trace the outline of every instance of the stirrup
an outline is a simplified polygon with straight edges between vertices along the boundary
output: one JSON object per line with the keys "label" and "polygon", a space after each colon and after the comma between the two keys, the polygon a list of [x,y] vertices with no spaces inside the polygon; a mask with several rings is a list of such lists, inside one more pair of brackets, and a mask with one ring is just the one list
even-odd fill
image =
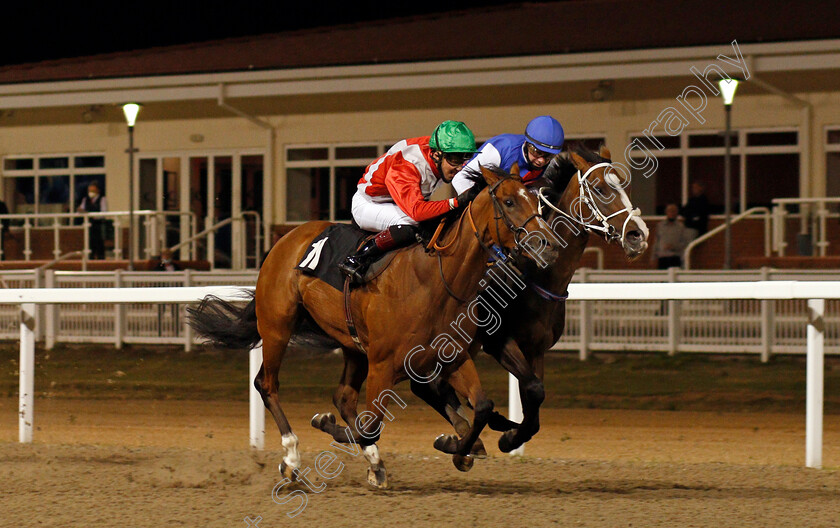
{"label": "stirrup", "polygon": [[352,284],[360,284],[364,282],[364,276],[368,267],[361,259],[352,256],[347,258],[339,264],[339,270],[345,275],[350,278]]}

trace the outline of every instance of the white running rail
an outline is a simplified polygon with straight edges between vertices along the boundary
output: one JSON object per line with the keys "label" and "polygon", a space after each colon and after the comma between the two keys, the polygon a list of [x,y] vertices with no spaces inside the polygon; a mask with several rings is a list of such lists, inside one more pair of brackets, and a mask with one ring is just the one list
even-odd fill
{"label": "white running rail", "polygon": [[[569,288],[570,298],[582,301],[647,299],[660,300],[807,299],[809,312],[806,348],[807,359],[806,416],[806,467],[822,467],[824,356],[824,321],[825,299],[840,299],[840,281],[757,281],[753,282],[697,283],[571,284]],[[19,403],[19,442],[31,443],[33,434],[35,321],[36,304],[151,303],[187,303],[196,302],[210,294],[229,300],[242,300],[242,287],[221,286],[217,287],[152,288],[80,288],[38,289],[20,288],[0,290],[0,303],[20,304],[20,380]],[[260,450],[264,444],[264,411],[261,399],[249,381],[250,393],[250,445]],[[253,377],[261,363],[261,350],[257,347],[250,354],[250,371]],[[521,416],[510,416],[515,420],[522,420]],[[517,393],[511,388],[510,393],[514,398]]]}

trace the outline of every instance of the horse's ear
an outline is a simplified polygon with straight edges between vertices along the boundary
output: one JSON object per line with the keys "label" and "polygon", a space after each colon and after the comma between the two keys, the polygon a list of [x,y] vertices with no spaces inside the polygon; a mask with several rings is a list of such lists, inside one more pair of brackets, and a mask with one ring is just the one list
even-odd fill
{"label": "horse's ear", "polygon": [[589,165],[586,160],[574,151],[569,152],[571,160],[575,167],[579,170],[585,170]]}
{"label": "horse's ear", "polygon": [[599,155],[603,158],[609,160],[611,160],[611,155],[610,151],[606,146],[605,144],[601,144],[599,150]]}
{"label": "horse's ear", "polygon": [[481,169],[482,174],[485,180],[489,186],[492,186],[502,178],[502,176],[495,172],[489,169],[482,166]]}
{"label": "horse's ear", "polygon": [[510,169],[510,173],[512,177],[513,176],[517,178],[521,178],[520,174],[520,170],[518,164],[519,163],[514,163]]}

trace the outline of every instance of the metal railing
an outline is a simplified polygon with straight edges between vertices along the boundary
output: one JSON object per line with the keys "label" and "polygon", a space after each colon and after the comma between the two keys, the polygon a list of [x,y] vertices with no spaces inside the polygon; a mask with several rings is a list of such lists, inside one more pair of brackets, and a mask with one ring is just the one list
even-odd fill
{"label": "metal railing", "polygon": [[[769,209],[765,207],[753,207],[731,218],[729,227],[752,215],[758,213],[763,213],[765,222],[764,237],[764,256],[771,257],[771,240],[772,226],[771,221],[772,217]],[[689,243],[686,247],[683,254],[683,263],[686,270],[690,269],[690,261],[691,253],[695,247],[727,229],[727,225],[723,223],[696,238]]]}
{"label": "metal railing", "polygon": [[[226,218],[168,248],[173,252],[189,247],[197,255],[196,243],[201,240],[205,240],[206,256],[212,270],[216,268],[215,235],[221,228],[229,225],[236,229],[231,234],[231,247],[232,251],[231,260],[231,268],[237,270],[250,269],[258,269],[261,262],[263,232],[262,234],[261,218],[258,213],[251,211],[243,211],[240,216]],[[253,238],[253,253],[248,252],[248,217],[252,217],[254,233]],[[252,259],[253,265],[249,267],[248,262]]]}
{"label": "metal railing", "polygon": [[[262,250],[263,233],[260,214],[253,211],[244,211],[239,216],[228,218],[196,234],[197,222],[195,214],[187,212],[141,210],[133,212],[135,224],[137,234],[133,253],[147,259],[156,258],[172,237],[172,229],[179,242],[169,247],[174,251],[180,251],[180,260],[199,260],[205,255],[212,268],[216,268],[215,240],[213,235],[221,228],[231,224],[231,269],[255,269],[259,267]],[[23,257],[25,261],[33,260],[33,234],[39,231],[52,231],[51,257],[55,262],[64,259],[68,253],[79,253],[83,271],[91,259],[90,240],[91,220],[105,220],[111,223],[113,247],[109,257],[115,260],[123,260],[124,252],[122,230],[128,226],[129,211],[110,211],[109,212],[83,213],[17,214],[0,215],[0,221],[8,221],[14,224],[12,237],[23,241]],[[67,239],[62,242],[61,232],[80,231],[82,241],[79,247],[68,247]],[[3,257],[3,233],[0,229],[0,257]],[[253,235],[247,235],[252,228]]]}
{"label": "metal railing", "polygon": [[[831,213],[826,206],[830,204],[840,204],[840,197],[823,197],[819,198],[777,198],[772,200],[773,206],[774,231],[773,246],[779,256],[784,256],[786,252],[786,219],[789,215],[787,211],[788,206],[796,205],[800,207],[801,228],[799,233],[808,234],[808,219],[810,219],[810,231],[816,250],[817,256],[826,256],[829,245],[827,234],[827,220],[831,217],[837,217],[836,213]],[[810,214],[805,210],[815,206],[816,211]]]}
{"label": "metal railing", "polygon": [[[128,228],[128,219],[131,214],[127,211],[111,211],[107,212],[83,213],[13,214],[0,215],[0,221],[7,221],[13,224],[12,230],[22,232],[23,238],[23,256],[25,261],[33,261],[33,233],[41,231],[52,231],[52,258],[58,259],[69,250],[82,251],[81,258],[84,262],[90,260],[90,229],[92,220],[104,220],[110,222],[113,229],[113,244],[112,257],[118,260],[123,258],[124,248],[121,234],[124,227]],[[145,258],[150,258],[159,253],[161,239],[165,240],[167,217],[185,218],[184,222],[179,221],[179,228],[186,227],[186,235],[192,234],[195,229],[195,216],[191,213],[164,211],[141,210],[133,212],[137,223],[142,223],[144,230],[140,232],[135,244],[142,240]],[[66,240],[62,245],[61,232],[81,231],[83,241],[80,248],[68,248]],[[0,254],[5,258],[2,252],[4,235],[0,229]],[[10,235],[16,238],[19,233]]]}

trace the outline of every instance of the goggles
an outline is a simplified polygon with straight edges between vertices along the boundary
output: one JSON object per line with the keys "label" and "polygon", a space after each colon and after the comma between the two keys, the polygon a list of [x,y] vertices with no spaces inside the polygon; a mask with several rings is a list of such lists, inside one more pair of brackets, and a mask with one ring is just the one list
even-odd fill
{"label": "goggles", "polygon": [[473,153],[443,153],[443,157],[450,165],[455,166],[460,166],[464,164],[470,160],[474,155]]}
{"label": "goggles", "polygon": [[530,155],[536,159],[540,159],[540,158],[544,159],[549,160],[554,156],[554,154],[547,152],[542,151],[538,149],[532,144],[528,142],[527,146],[527,150]]}

